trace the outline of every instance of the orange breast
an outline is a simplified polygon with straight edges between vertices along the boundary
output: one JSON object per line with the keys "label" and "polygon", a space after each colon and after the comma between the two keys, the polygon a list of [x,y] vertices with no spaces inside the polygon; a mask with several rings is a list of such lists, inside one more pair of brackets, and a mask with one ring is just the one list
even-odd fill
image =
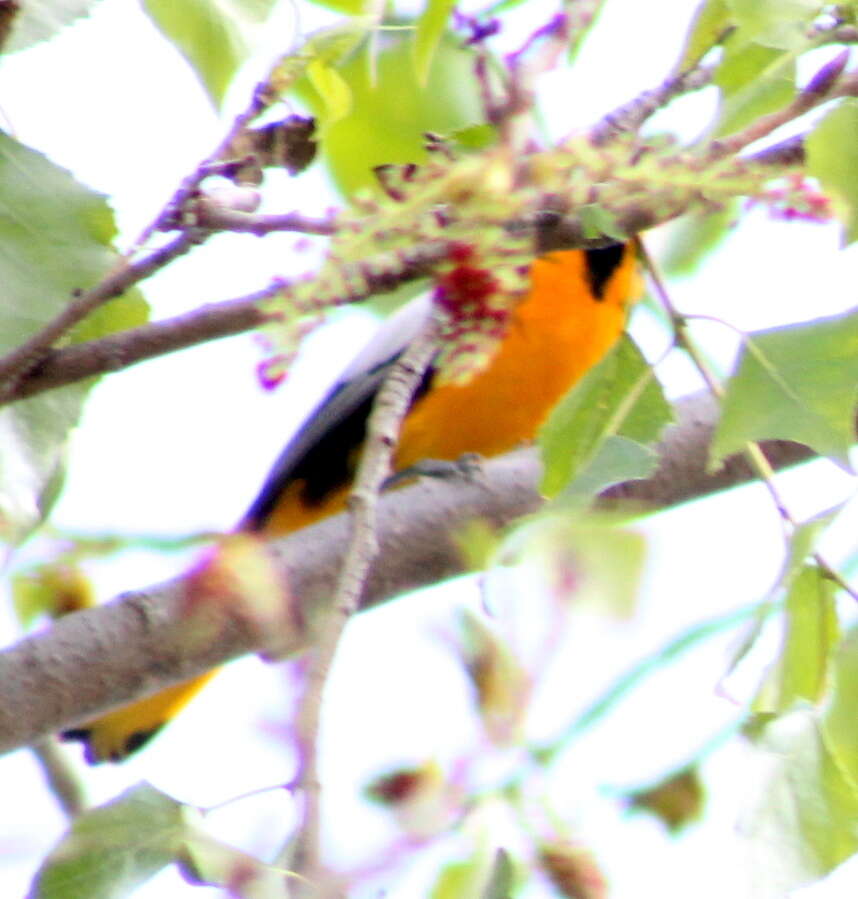
{"label": "orange breast", "polygon": [[618,270],[612,275],[601,298],[594,297],[586,277],[584,255],[581,251],[557,251],[534,261],[531,270],[531,290],[513,314],[508,334],[487,366],[465,384],[449,384],[432,389],[417,403],[405,421],[396,458],[396,468],[403,469],[423,459],[454,459],[469,451],[488,456],[504,453],[522,442],[533,438],[555,404],[610,348],[624,329],[628,304],[638,285],[633,252],[628,249]]}
{"label": "orange breast", "polygon": [[[584,252],[578,250],[553,252],[535,261],[531,268],[531,288],[512,316],[508,332],[495,355],[481,371],[465,383],[432,387],[414,406],[405,419],[395,461],[397,471],[426,459],[453,460],[468,452],[488,457],[508,451],[525,441],[532,440],[555,404],[610,348],[624,329],[628,304],[639,290],[633,250],[628,246],[618,269],[607,280],[603,293],[597,299],[588,282]],[[271,536],[285,534],[343,510],[350,487],[337,487],[319,504],[307,507],[301,499],[303,481],[289,483],[261,530]]]}

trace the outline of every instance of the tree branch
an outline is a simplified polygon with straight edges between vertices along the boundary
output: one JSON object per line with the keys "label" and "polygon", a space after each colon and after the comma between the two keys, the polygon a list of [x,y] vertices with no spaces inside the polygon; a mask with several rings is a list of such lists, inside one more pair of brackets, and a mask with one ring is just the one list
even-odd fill
{"label": "tree branch", "polygon": [[323,694],[337,650],[349,619],[358,611],[368,574],[380,551],[376,535],[377,508],[384,483],[392,471],[392,460],[403,420],[416,390],[438,347],[441,320],[434,314],[425,327],[391,368],[377,393],[367,425],[367,435],[349,499],[350,533],[331,605],[324,617],[315,643],[297,718],[297,732],[300,764],[297,781],[304,795],[303,819],[295,846],[294,869],[311,882],[325,878],[321,858],[321,784],[318,768],[319,739]]}
{"label": "tree branch", "polygon": [[[348,532],[346,515],[337,516],[271,544],[271,553],[301,605],[301,614],[277,634],[278,646],[263,646],[258,624],[213,602],[210,612],[215,639],[190,642],[176,639],[187,613],[185,578],[117,598],[106,605],[66,616],[0,654],[0,683],[4,683],[0,711],[0,752],[27,745],[48,734],[79,724],[109,709],[198,674],[239,655],[260,650],[279,655],[293,654],[312,644],[315,634],[311,631],[334,594]],[[380,503],[377,533],[383,565],[374,565],[360,603],[364,609],[411,589],[460,573],[463,563],[452,534],[468,521],[481,516],[498,529],[539,507],[539,467],[534,451],[524,451],[487,462],[477,482],[430,479],[385,495]],[[696,395],[678,403],[678,420],[661,441],[659,470],[650,478],[617,486],[603,494],[602,504],[631,503],[638,507],[662,508],[746,482],[753,476],[745,460],[734,456],[714,475],[706,471],[708,448],[716,421],[717,406],[709,396]],[[767,442],[761,445],[772,467],[778,469],[813,457],[808,448],[787,442]]]}
{"label": "tree branch", "polygon": [[128,263],[123,260],[93,288],[78,295],[51,321],[38,332],[0,360],[0,403],[6,402],[16,391],[21,381],[45,357],[53,344],[98,307],[115,298],[174,259],[188,251],[202,239],[204,233],[190,228],[164,246],[152,252],[146,257],[134,263]]}
{"label": "tree branch", "polygon": [[313,235],[332,236],[336,231],[336,225],[333,217],[318,218],[310,217],[296,211],[278,214],[251,213],[228,208],[203,195],[196,199],[193,205],[193,213],[196,226],[210,230],[249,233],[259,237],[276,232],[294,232]]}
{"label": "tree branch", "polygon": [[[252,330],[278,317],[280,313],[268,311],[260,304],[278,294],[287,294],[293,282],[276,281],[268,286],[245,296],[202,306],[188,313],[95,340],[58,349],[48,349],[40,362],[0,390],[0,405],[28,397],[91,377],[120,370],[142,361],[219,338]],[[350,291],[337,297],[337,305],[360,302],[371,296],[391,292],[403,284],[426,277],[434,265],[447,254],[446,244],[426,242],[402,253],[394,266],[372,270],[362,263],[354,264],[356,276]],[[350,283],[350,272],[344,268],[343,281]]]}
{"label": "tree branch", "polygon": [[42,360],[19,380],[14,390],[8,392],[5,402],[11,402],[95,376],[124,369],[139,362],[216,339],[249,331],[266,323],[273,316],[259,304],[284,288],[277,283],[246,296],[202,306],[180,316],[151,323],[99,339],[48,351]]}

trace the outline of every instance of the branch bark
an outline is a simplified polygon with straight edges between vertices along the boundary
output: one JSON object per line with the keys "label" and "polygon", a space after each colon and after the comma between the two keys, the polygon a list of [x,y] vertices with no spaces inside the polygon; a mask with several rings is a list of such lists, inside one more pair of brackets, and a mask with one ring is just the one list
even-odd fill
{"label": "branch bark", "polygon": [[[30,744],[48,734],[79,724],[109,709],[191,677],[239,655],[255,651],[280,656],[296,653],[312,643],[314,632],[334,594],[348,533],[347,515],[339,515],[271,544],[270,550],[301,610],[277,635],[277,645],[266,644],[257,624],[212,602],[214,639],[191,641],[176,638],[186,617],[186,577],[122,596],[102,606],[65,617],[0,654],[0,680],[4,690],[0,706],[0,752]],[[499,529],[539,507],[539,464],[534,450],[524,450],[486,463],[477,481],[428,479],[384,495],[377,514],[381,564],[375,564],[360,601],[363,609],[407,591],[462,572],[464,566],[452,534],[466,522],[480,516]],[[678,422],[666,432],[660,448],[660,466],[651,478],[619,485],[604,493],[601,504],[632,503],[637,507],[663,508],[749,481],[753,475],[744,459],[732,458],[714,475],[706,471],[707,453],[716,420],[716,404],[702,393],[678,402]],[[811,451],[801,445],[779,441],[762,444],[771,467],[780,469],[812,457]]]}

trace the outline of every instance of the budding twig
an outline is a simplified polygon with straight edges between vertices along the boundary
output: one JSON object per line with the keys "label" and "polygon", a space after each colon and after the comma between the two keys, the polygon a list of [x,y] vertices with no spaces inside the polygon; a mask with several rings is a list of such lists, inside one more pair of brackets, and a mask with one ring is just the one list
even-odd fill
{"label": "budding twig", "polygon": [[347,622],[357,610],[370,567],[378,552],[376,533],[376,508],[383,484],[392,470],[392,461],[402,421],[425,371],[436,352],[440,331],[440,320],[433,315],[423,331],[391,368],[376,398],[367,426],[367,436],[349,502],[351,532],[332,607],[326,615],[315,646],[299,714],[298,732],[301,769],[298,779],[304,795],[304,818],[298,845],[298,871],[310,880],[317,879],[322,870],[320,855],[321,793],[318,772],[318,741],[322,696],[335,654]]}

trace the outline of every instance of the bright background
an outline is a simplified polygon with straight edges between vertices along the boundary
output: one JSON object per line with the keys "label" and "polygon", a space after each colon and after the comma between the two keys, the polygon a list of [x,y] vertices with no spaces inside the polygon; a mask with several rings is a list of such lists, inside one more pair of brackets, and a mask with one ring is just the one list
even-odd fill
{"label": "bright background", "polygon": [[[286,385],[272,395],[259,390],[253,369],[261,354],[250,336],[222,340],[111,375],[95,388],[72,444],[67,487],[54,516],[55,525],[72,531],[175,535],[205,529],[228,529],[254,495],[271,461],[301,419],[374,326],[367,314],[353,312],[313,339]],[[0,109],[12,133],[112,199],[126,246],[216,142],[230,114],[219,122],[189,68],[130,0],[104,0],[93,16],[46,45],[0,60]],[[606,865],[617,899],[657,894],[665,899],[744,895],[743,849],[734,825],[754,780],[746,750],[735,740],[707,758],[703,772],[719,785],[703,821],[669,842],[655,818],[626,815],[603,799],[605,792],[646,784],[689,758],[735,716],[757,679],[754,671],[721,683],[735,634],[712,642],[651,679],[603,725],[578,744],[551,784],[551,803]],[[471,751],[477,739],[465,681],[450,649],[452,605],[479,599],[475,581],[464,578],[360,617],[350,628],[329,686],[325,723],[325,788],[335,825],[328,837],[333,854],[346,865],[372,854],[390,835],[385,813],[366,807],[357,794],[368,778],[396,762],[449,761]],[[773,583],[783,556],[778,520],[762,488],[749,487],[658,515],[641,524],[651,550],[637,619],[624,626],[589,619],[580,621],[530,724],[533,736],[549,734],[633,663],[692,623],[760,598]],[[282,738],[291,708],[289,671],[248,659],[233,664],[147,750],[124,765],[85,771],[92,797],[102,801],[142,778],[180,799],[205,807],[291,777],[293,760]],[[855,249],[839,252],[837,227],[773,222],[759,211],[749,215],[697,276],[670,284],[679,309],[713,314],[747,330],[834,313],[856,305]],[[573,73],[557,72],[543,78],[544,106],[554,134],[585,124],[664,77],[682,40],[694,2],[662,0],[654,28],[652,4],[612,0]],[[154,320],[253,290],[271,278],[313,268],[312,251],[296,251],[295,235],[252,236],[219,236],[144,285]],[[37,863],[66,826],[28,753],[23,750],[0,759],[0,894],[22,896]],[[292,822],[291,801],[279,790],[229,805],[210,819],[218,835],[262,854],[281,844]],[[781,488],[793,513],[802,518],[852,495],[853,481],[822,461],[781,476]],[[189,555],[162,556],[139,551],[92,567],[103,597],[160,580],[188,565]],[[295,182],[268,175],[265,210],[319,212],[337,201],[317,166]],[[284,48],[295,39],[296,6],[284,3],[252,69],[236,88],[236,110],[272,48]],[[661,120],[687,136],[700,127],[715,97],[704,91]],[[220,894],[205,888],[190,889],[170,870],[137,892],[142,898]],[[675,353],[659,372],[673,396],[698,388],[689,367]],[[708,324],[699,334],[725,366],[737,347],[731,330]],[[844,895],[858,880],[844,865],[827,883],[795,894],[820,899]],[[388,896],[420,896],[439,853],[431,853]],[[856,516],[846,512],[825,547],[833,559],[852,550]],[[661,354],[665,339],[640,311],[631,328],[652,358]],[[501,606],[527,590],[525,582],[490,579],[489,596]],[[330,17],[299,3],[300,31],[309,31]],[[14,641],[15,627],[3,605],[2,634]],[[509,32],[520,37],[537,22],[534,17]]]}

